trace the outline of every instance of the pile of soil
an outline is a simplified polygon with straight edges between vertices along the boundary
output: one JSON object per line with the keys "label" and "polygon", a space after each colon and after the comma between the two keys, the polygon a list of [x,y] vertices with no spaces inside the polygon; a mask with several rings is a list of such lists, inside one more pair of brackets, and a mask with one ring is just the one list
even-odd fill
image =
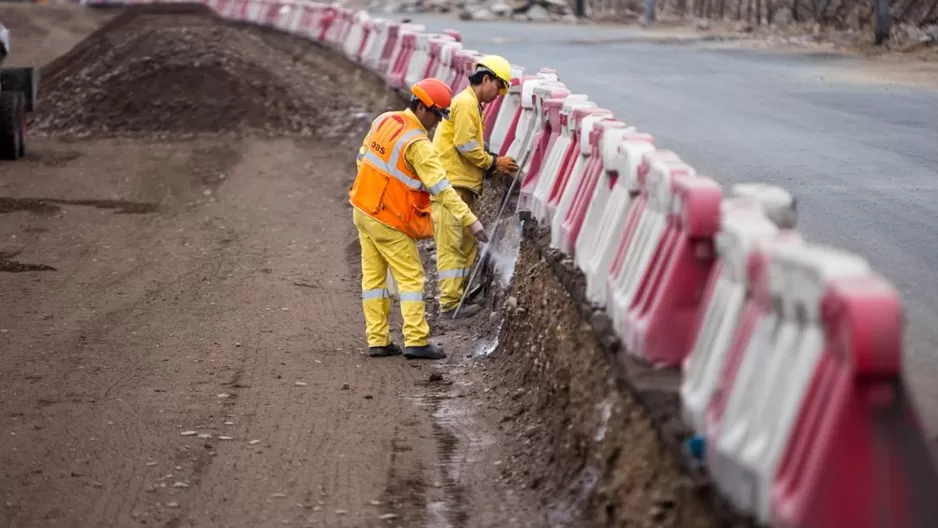
{"label": "pile of soil", "polygon": [[227,23],[201,5],[175,5],[133,7],[117,16],[64,55],[42,69],[41,105],[32,125],[34,132],[62,137],[111,136],[183,137],[203,133],[295,135],[323,138],[349,135],[389,102],[375,101],[376,86],[365,87],[369,95],[356,99],[355,88],[349,89],[349,84],[363,84],[350,62],[336,80],[306,65],[309,43],[284,34]]}

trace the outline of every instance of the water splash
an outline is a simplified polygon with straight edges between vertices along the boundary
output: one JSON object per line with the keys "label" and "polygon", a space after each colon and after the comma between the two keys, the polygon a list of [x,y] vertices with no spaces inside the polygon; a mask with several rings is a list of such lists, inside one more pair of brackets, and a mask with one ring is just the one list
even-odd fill
{"label": "water splash", "polygon": [[519,255],[523,232],[523,221],[516,216],[512,215],[502,219],[498,238],[492,242],[488,248],[496,277],[502,289],[507,289],[510,285]]}

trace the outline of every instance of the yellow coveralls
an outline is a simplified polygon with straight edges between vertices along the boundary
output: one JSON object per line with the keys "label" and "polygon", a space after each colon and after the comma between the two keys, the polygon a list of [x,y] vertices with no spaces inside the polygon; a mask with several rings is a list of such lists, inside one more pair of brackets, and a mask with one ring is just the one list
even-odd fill
{"label": "yellow coveralls", "polygon": [[[451,184],[470,208],[474,211],[476,201],[482,190],[485,173],[494,163],[494,157],[485,150],[481,106],[474,91],[470,85],[452,99],[449,118],[438,125],[432,141],[439,155]],[[431,202],[440,294],[440,312],[454,311],[462,297],[473,264],[478,254],[478,245],[475,238],[444,204],[433,198]]]}
{"label": "yellow coveralls", "polygon": [[[366,325],[366,334],[369,347],[382,347],[390,344],[389,326],[390,300],[387,289],[387,275],[389,269],[398,286],[403,324],[404,345],[409,348],[428,345],[430,330],[425,315],[424,289],[425,285],[424,272],[415,240],[397,229],[393,229],[355,207],[352,218],[358,230],[361,248],[363,308]],[[478,220],[447,180],[446,173],[431,142],[427,139],[413,142],[404,152],[405,161],[427,189],[441,189],[433,196],[462,226],[468,226]],[[361,157],[366,152],[371,130],[363,141],[357,166],[361,167]],[[416,119],[410,109],[406,111]]]}

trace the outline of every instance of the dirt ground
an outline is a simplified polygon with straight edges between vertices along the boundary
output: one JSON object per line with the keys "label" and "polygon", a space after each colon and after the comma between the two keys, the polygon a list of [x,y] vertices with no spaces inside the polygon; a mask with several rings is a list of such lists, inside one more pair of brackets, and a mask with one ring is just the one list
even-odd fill
{"label": "dirt ground", "polygon": [[[44,65],[40,107],[27,157],[0,167],[0,526],[54,526],[304,526],[367,527],[714,526],[712,512],[656,438],[652,422],[620,386],[570,303],[549,271],[528,243],[520,257],[515,290],[492,297],[492,304],[510,302],[506,317],[486,312],[465,323],[431,319],[436,339],[450,355],[441,363],[366,358],[360,302],[359,251],[347,201],[357,147],[371,116],[400,104],[377,79],[314,45],[264,30],[232,26],[187,8],[172,14],[121,15],[80,45],[81,37],[113,17],[74,6],[6,6],[0,16],[17,40],[44,43],[35,53],[15,55],[21,64]],[[260,83],[285,102],[256,96]],[[207,67],[215,76],[203,85],[193,80]],[[432,269],[432,244],[423,244],[428,270]],[[169,63],[166,76],[153,76],[154,67]],[[489,356],[481,353],[497,338],[501,342]],[[201,115],[193,100],[216,111]],[[82,82],[95,95],[81,96]]]}

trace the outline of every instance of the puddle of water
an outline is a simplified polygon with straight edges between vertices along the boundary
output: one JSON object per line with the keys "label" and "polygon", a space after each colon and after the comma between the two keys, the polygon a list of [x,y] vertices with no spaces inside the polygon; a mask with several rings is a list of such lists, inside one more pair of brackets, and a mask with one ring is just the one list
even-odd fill
{"label": "puddle of water", "polygon": [[87,206],[102,209],[109,209],[114,210],[116,214],[144,214],[156,212],[158,208],[157,204],[126,201],[122,200],[66,199],[44,199],[0,197],[0,213],[6,213],[18,211],[24,211],[47,215],[56,213],[61,209],[55,204],[66,205]]}
{"label": "puddle of water", "polygon": [[476,345],[474,348],[472,353],[474,357],[483,357],[488,356],[496,350],[499,344],[499,338],[502,327],[504,323],[504,319],[500,319],[497,327],[494,332],[478,340]]}
{"label": "puddle of water", "polygon": [[35,271],[56,271],[58,270],[54,267],[42,264],[21,263],[12,259],[16,256],[16,253],[12,253],[0,252],[0,272],[17,273]]}

